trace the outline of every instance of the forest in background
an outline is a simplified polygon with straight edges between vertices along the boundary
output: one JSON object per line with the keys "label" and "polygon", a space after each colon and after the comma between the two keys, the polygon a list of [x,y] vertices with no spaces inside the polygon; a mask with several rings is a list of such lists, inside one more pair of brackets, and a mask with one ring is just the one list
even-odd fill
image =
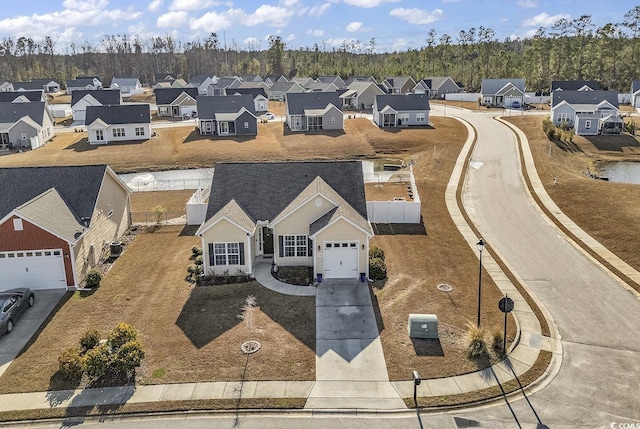
{"label": "forest in background", "polygon": [[49,35],[39,42],[25,37],[14,39],[5,36],[0,42],[0,77],[10,81],[26,81],[36,78],[52,78],[61,83],[79,76],[98,76],[107,86],[113,77],[137,77],[145,84],[154,84],[154,75],[167,74],[186,79],[198,75],[261,75],[307,76],[315,78],[320,75],[339,75],[344,78],[354,75],[373,76],[379,81],[388,76],[410,75],[416,79],[432,76],[449,76],[462,83],[468,92],[479,92],[482,78],[525,78],[527,91],[548,92],[551,80],[596,80],[606,89],[628,92],[632,81],[638,79],[640,67],[640,6],[636,6],[621,16],[621,22],[595,26],[590,15],[583,15],[575,19],[560,19],[548,28],[541,26],[531,38],[497,40],[493,29],[482,26],[459,31],[458,35],[438,34],[433,29],[426,32],[423,40],[415,40],[421,46],[397,52],[378,53],[375,37],[366,42],[356,40],[346,41],[339,47],[328,48],[321,44],[299,49],[289,49],[279,36],[269,36],[267,50],[251,45],[242,48],[234,41],[222,43],[215,32],[203,40],[183,41],[168,35],[147,39],[125,34],[107,35],[99,42],[86,41],[61,47]]}

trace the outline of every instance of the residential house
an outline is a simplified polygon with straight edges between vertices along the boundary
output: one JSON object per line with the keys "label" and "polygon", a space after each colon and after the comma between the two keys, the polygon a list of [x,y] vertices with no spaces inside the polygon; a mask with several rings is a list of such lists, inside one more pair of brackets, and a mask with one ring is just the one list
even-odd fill
{"label": "residential house", "polygon": [[263,82],[263,78],[261,76],[257,75],[244,75],[246,76],[241,76],[241,80],[244,82]]}
{"label": "residential house", "polygon": [[118,105],[122,103],[121,91],[118,89],[91,90],[77,89],[72,92],[71,97],[71,102],[72,116],[73,120],[81,122],[85,121],[87,106]]}
{"label": "residential house", "polygon": [[342,110],[340,109],[341,101],[337,92],[308,92],[304,93],[289,93],[286,97],[286,121],[287,125],[291,131],[335,130],[343,130],[344,126],[344,116]]}
{"label": "residential house", "polygon": [[385,93],[378,85],[373,82],[365,81],[354,81],[347,87],[347,91],[342,93],[339,98],[342,100],[342,107],[350,109],[371,109],[377,95],[384,95]]}
{"label": "residential house", "polygon": [[210,96],[214,96],[227,95],[227,89],[238,88],[243,82],[237,77],[222,77],[218,78],[216,82],[208,86],[206,90],[206,95]]}
{"label": "residential house", "polygon": [[305,92],[304,88],[296,82],[276,82],[271,86],[267,92],[269,100],[284,101],[287,94],[294,93],[300,93]]}
{"label": "residential house", "polygon": [[630,99],[632,107],[636,108],[640,108],[640,80],[633,80],[631,86],[630,95]]}
{"label": "residential house", "polygon": [[624,125],[622,120],[618,115],[618,93],[614,91],[591,90],[587,91],[577,91],[563,90],[551,92],[551,120],[555,125],[573,128],[578,135],[617,134],[623,133]]}
{"label": "residential house", "polygon": [[147,104],[127,104],[123,105],[87,106],[85,122],[88,134],[88,142],[91,144],[108,144],[109,142],[126,141],[134,141],[147,140],[152,136],[150,106]]}
{"label": "residential house", "polygon": [[38,81],[29,81],[27,82],[13,82],[13,87],[15,92],[30,91],[45,91],[45,83]]}
{"label": "residential house", "polygon": [[316,82],[320,83],[331,84],[335,85],[337,88],[341,88],[345,87],[345,82],[340,76],[336,75],[330,75],[328,76],[319,76],[316,80]]}
{"label": "residential house", "polygon": [[227,92],[230,95],[246,94],[250,94],[253,98],[256,113],[268,112],[269,108],[269,101],[267,97],[266,92],[264,88],[252,88],[238,87],[236,88],[228,89]]}
{"label": "residential house", "polygon": [[83,89],[88,90],[98,90],[103,88],[102,82],[96,77],[82,77],[78,76],[75,80],[71,80],[67,81],[66,86],[66,90],[67,94],[71,94],[75,90]]}
{"label": "residential house", "polygon": [[43,145],[54,136],[53,119],[46,102],[40,101],[32,101],[30,102],[6,102],[0,103],[0,148],[28,148],[35,149]]}
{"label": "residential house", "polygon": [[289,81],[287,78],[282,75],[278,76],[274,75],[269,75],[271,76],[267,76],[264,80],[265,83],[270,87],[274,84],[280,82],[280,83]]}
{"label": "residential house", "polygon": [[268,93],[268,91],[270,87],[264,82],[243,82],[236,88],[260,88],[264,89],[265,93]]}
{"label": "residential house", "polygon": [[458,93],[462,91],[462,85],[454,81],[451,77],[445,76],[435,76],[433,77],[427,77],[423,79],[428,85],[430,89],[429,93],[431,98],[445,99],[447,93]]}
{"label": "residential house", "polygon": [[2,79],[0,79],[0,92],[12,92],[14,91],[13,84],[12,82]]}
{"label": "residential house", "polygon": [[290,82],[294,82],[306,89],[308,85],[310,85],[316,82],[317,81],[313,79],[310,77],[298,76],[291,79],[290,78]]}
{"label": "residential house", "polygon": [[507,78],[503,79],[483,79],[481,85],[481,104],[486,106],[511,108],[516,101],[520,106],[524,105],[525,91],[525,83],[524,79],[518,78]]}
{"label": "residential house", "polygon": [[340,89],[333,83],[321,82],[312,82],[305,86],[305,91],[316,92],[335,92]]}
{"label": "residential house", "polygon": [[113,77],[110,88],[115,89],[119,89],[123,97],[128,97],[137,94],[143,93],[144,91],[143,87],[139,79],[134,77]]}
{"label": "residential house", "polygon": [[257,119],[253,97],[251,94],[241,94],[239,95],[213,96],[201,96],[197,98],[198,118],[198,126],[201,135],[216,135],[220,136],[235,135],[257,135]]}
{"label": "residential house", "polygon": [[156,84],[160,82],[172,82],[176,79],[172,74],[168,73],[160,73],[158,74],[154,74],[154,84]]}
{"label": "residential house", "polygon": [[352,76],[348,77],[344,84],[344,88],[350,86],[353,82],[357,81],[364,82],[372,82],[377,84],[377,82],[373,76],[359,76],[355,75],[357,76]]}
{"label": "residential house", "polygon": [[428,125],[430,109],[429,96],[426,94],[407,94],[403,95],[376,95],[373,107],[373,117],[374,121],[378,126],[383,127],[418,126],[423,126]]}
{"label": "residential house", "polygon": [[422,80],[417,81],[416,85],[411,92],[413,93],[426,94],[430,95],[431,88],[431,81],[426,79],[422,79]]}
{"label": "residential house", "polygon": [[555,80],[551,82],[551,91],[566,90],[574,91],[581,90],[586,91],[597,90],[601,90],[600,84],[596,81],[590,80],[575,80],[559,81]]}
{"label": "residential house", "polygon": [[211,77],[202,75],[198,75],[191,78],[186,86],[198,88],[198,93],[201,95],[207,95],[207,88],[211,85],[215,83],[214,79]]}
{"label": "residential house", "polygon": [[52,79],[48,78],[38,78],[36,79],[31,79],[31,82],[37,82],[41,84],[41,88],[33,88],[36,89],[42,89],[48,93],[56,93],[61,91],[61,84]]}
{"label": "residential house", "polygon": [[396,76],[392,77],[388,77],[383,80],[381,84],[385,88],[388,94],[406,94],[411,92],[415,88],[416,84],[415,80],[410,76]]}
{"label": "residential house", "polygon": [[4,184],[0,192],[0,251],[0,276],[5,287],[27,287],[33,289],[63,289],[80,287],[88,271],[109,255],[110,244],[120,239],[131,225],[130,214],[129,189],[107,165],[79,166],[0,168],[0,182]]}
{"label": "residential house", "polygon": [[318,279],[344,278],[365,280],[368,276],[369,240],[373,234],[367,216],[362,165],[358,160],[320,162],[217,163],[212,181],[206,219],[196,233],[202,240],[204,272],[220,274],[254,273],[257,262],[276,266],[313,266],[314,277]]}
{"label": "residential house", "polygon": [[156,99],[157,111],[158,117],[186,117],[184,116],[195,117],[197,114],[197,99],[199,95],[198,88],[188,87],[183,88],[156,88],[154,92]]}
{"label": "residential house", "polygon": [[35,101],[46,102],[44,92],[41,88],[40,90],[35,90],[15,92],[0,92],[0,102],[33,102]]}

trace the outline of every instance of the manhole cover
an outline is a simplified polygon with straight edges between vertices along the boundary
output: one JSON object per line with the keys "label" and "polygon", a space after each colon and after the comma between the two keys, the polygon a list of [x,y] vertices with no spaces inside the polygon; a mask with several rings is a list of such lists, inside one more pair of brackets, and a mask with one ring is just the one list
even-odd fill
{"label": "manhole cover", "polygon": [[241,346],[241,351],[246,354],[251,354],[256,352],[261,348],[261,344],[257,341],[253,340],[252,340],[244,342]]}
{"label": "manhole cover", "polygon": [[451,292],[453,289],[453,287],[447,284],[440,284],[436,286],[440,291],[447,292]]}

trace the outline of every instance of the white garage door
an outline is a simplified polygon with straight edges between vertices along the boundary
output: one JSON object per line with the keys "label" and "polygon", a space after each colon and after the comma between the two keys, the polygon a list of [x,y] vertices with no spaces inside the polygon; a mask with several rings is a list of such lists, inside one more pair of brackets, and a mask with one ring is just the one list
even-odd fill
{"label": "white garage door", "polygon": [[329,242],[325,243],[325,250],[324,254],[325,260],[325,278],[358,278],[359,274],[358,269],[358,242]]}
{"label": "white garage door", "polygon": [[53,249],[51,250],[17,251],[13,252],[0,252],[0,279],[2,279],[2,289],[9,289],[19,287],[27,287],[33,289],[43,289],[66,288],[66,280],[64,268],[64,259],[61,249]]}

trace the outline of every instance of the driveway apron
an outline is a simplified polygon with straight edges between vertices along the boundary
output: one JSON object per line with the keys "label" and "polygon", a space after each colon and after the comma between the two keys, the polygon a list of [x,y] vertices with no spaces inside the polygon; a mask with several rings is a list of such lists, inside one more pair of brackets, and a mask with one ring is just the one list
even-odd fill
{"label": "driveway apron", "polygon": [[386,365],[368,286],[355,280],[329,280],[319,285],[316,292],[316,382],[307,402],[305,408],[327,408],[331,409],[344,408],[406,408],[404,403],[389,381]]}

